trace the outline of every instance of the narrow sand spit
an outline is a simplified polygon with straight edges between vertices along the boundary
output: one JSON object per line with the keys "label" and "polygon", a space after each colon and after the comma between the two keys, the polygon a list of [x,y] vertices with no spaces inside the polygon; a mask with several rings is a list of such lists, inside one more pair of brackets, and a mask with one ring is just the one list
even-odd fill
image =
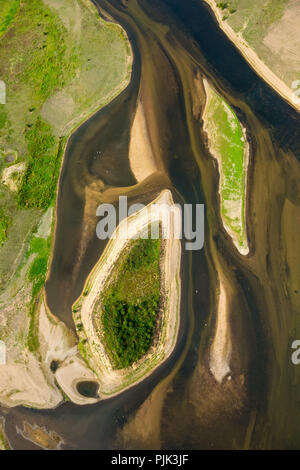
{"label": "narrow sand spit", "polygon": [[131,130],[129,153],[129,160],[131,169],[137,181],[140,182],[158,170],[150,142],[143,105],[140,99],[138,99],[138,103],[134,120]]}
{"label": "narrow sand spit", "polygon": [[[181,223],[181,216],[180,211],[175,205],[170,191],[164,190],[155,201],[136,213],[121,222],[107,246],[103,254],[91,273],[83,289],[83,293],[73,305],[75,324],[82,323],[83,331],[78,331],[81,341],[86,341],[85,348],[85,358],[88,362],[90,367],[98,375],[99,385],[99,393],[101,398],[109,397],[117,394],[142,380],[152,373],[154,369],[170,356],[176,343],[179,326],[180,300],[180,286],[181,242],[175,234],[180,233]],[[138,234],[143,233],[150,223],[161,223],[162,236],[165,240],[162,264],[162,293],[164,300],[164,305],[158,341],[143,358],[131,367],[123,370],[114,370],[93,322],[93,313],[97,302],[105,290],[107,281],[114,268],[116,262],[123,251]]]}
{"label": "narrow sand spit", "polygon": [[225,288],[225,281],[222,273],[219,271],[220,284],[219,285],[219,294],[215,335],[211,347],[209,365],[211,371],[217,382],[221,383],[226,376],[231,372],[230,365],[230,361],[232,349],[229,320],[229,307],[228,294]]}
{"label": "narrow sand spit", "polygon": [[223,13],[218,8],[214,0],[205,0],[213,10],[220,27],[239,50],[253,69],[292,106],[298,111],[300,111],[300,106],[299,99],[295,98],[294,90],[290,88],[273,72],[266,65],[258,56],[241,35],[235,32],[222,18]]}

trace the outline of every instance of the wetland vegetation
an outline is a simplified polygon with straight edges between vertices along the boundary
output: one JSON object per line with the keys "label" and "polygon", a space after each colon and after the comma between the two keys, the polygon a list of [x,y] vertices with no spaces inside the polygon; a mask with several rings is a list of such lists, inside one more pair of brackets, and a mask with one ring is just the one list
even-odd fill
{"label": "wetland vegetation", "polygon": [[205,129],[208,135],[210,151],[218,161],[220,176],[220,184],[221,213],[225,226],[228,227],[229,231],[240,250],[247,250],[247,240],[245,218],[246,184],[248,157],[248,147],[245,134],[239,121],[233,109],[206,83],[207,101],[204,114]]}

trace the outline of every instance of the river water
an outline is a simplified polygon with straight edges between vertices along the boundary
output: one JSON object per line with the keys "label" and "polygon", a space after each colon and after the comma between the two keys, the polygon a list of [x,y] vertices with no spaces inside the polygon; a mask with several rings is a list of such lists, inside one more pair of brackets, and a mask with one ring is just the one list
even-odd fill
{"label": "river water", "polygon": [[[297,238],[300,198],[300,126],[299,115],[259,78],[219,28],[207,5],[202,0],[127,0],[96,0],[95,4],[107,12],[126,29],[134,51],[133,75],[129,87],[118,97],[79,128],[69,140],[59,185],[57,228],[53,260],[46,288],[48,302],[53,313],[73,328],[71,305],[80,293],[87,275],[103,251],[104,245],[95,237],[96,207],[114,190],[114,195],[127,194],[134,201],[149,202],[162,188],[169,187],[178,203],[205,203],[205,248],[198,252],[183,252],[181,323],[178,343],[171,358],[142,383],[118,396],[95,405],[82,407],[66,403],[54,410],[39,411],[21,407],[0,410],[6,418],[6,432],[12,446],[17,449],[38,448],[15,431],[24,420],[42,426],[62,436],[65,448],[81,449],[132,448],[194,448],[199,449],[300,448],[299,371],[290,361],[290,343],[300,337],[299,310],[300,259]],[[251,148],[248,188],[247,217],[251,254],[245,258],[239,255],[223,229],[219,211],[217,168],[208,151],[202,128],[201,113],[205,100],[200,77],[206,77],[233,107],[246,127]],[[233,350],[231,359],[232,379],[220,385],[215,382],[208,370],[208,353],[215,326],[217,276],[216,261],[225,273],[231,289],[230,322]],[[146,182],[136,186],[128,161],[129,135],[139,93],[143,100],[152,146],[160,171]]]}

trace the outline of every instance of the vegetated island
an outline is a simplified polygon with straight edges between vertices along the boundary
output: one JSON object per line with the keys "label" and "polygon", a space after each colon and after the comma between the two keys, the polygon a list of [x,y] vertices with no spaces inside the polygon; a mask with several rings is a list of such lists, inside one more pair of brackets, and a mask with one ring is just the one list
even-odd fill
{"label": "vegetated island", "polygon": [[[104,398],[114,395],[135,384],[146,377],[171,354],[175,345],[179,328],[181,243],[174,235],[181,225],[179,210],[174,204],[170,191],[165,190],[152,203],[120,223],[101,257],[88,278],[81,295],[73,306],[74,319],[80,341],[79,349],[90,369],[94,370],[99,382],[99,397]],[[159,239],[136,239],[137,236],[144,237],[148,234],[149,224],[153,227],[157,223],[156,231],[161,234]]]}
{"label": "vegetated island", "polygon": [[247,179],[247,171],[249,159],[249,145],[247,141],[246,133],[234,112],[220,95],[216,93],[206,80],[203,81],[207,98],[205,108],[203,113],[204,129],[208,136],[209,148],[211,153],[217,160],[220,174],[219,189],[221,209],[221,215],[224,227],[232,239],[236,247],[241,254],[245,255],[249,253],[246,225],[246,201]]}

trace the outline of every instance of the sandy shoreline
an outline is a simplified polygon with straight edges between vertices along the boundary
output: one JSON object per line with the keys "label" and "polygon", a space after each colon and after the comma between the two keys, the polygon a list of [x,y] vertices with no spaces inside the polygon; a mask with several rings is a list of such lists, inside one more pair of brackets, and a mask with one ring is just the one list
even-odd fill
{"label": "sandy shoreline", "polygon": [[241,35],[235,32],[226,22],[222,20],[223,12],[216,5],[215,0],[204,0],[212,9],[218,22],[220,27],[239,50],[243,56],[258,75],[290,104],[295,110],[300,111],[300,103],[295,102],[294,91],[287,86],[275,73],[271,71],[268,67],[258,56]]}

